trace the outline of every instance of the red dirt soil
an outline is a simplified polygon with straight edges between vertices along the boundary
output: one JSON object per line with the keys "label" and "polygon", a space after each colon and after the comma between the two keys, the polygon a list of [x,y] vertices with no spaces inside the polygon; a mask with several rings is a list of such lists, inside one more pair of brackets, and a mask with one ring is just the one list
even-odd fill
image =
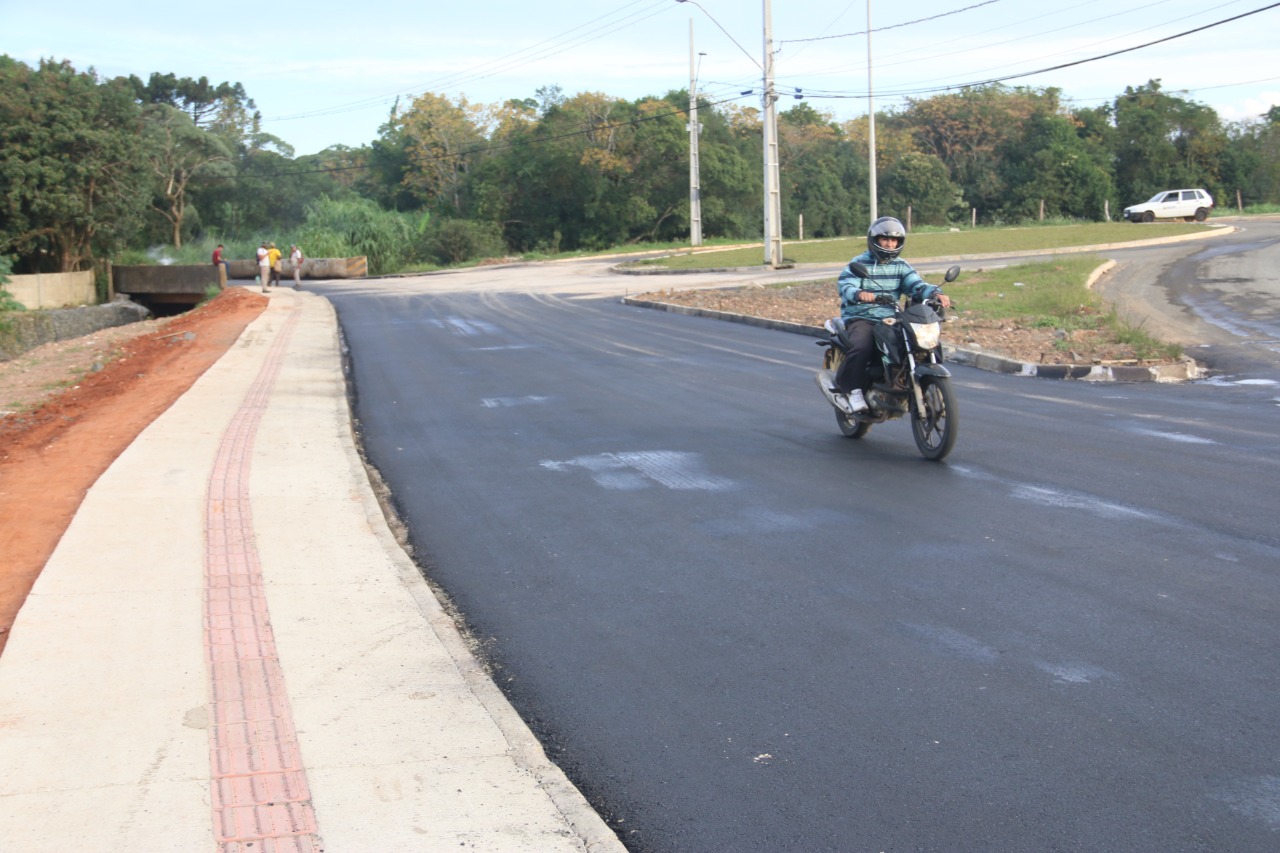
{"label": "red dirt soil", "polygon": [[196,310],[166,320],[155,330],[118,343],[100,371],[89,373],[73,388],[47,398],[32,409],[0,417],[0,652],[5,647],[15,616],[90,487],[144,428],[162,413],[235,343],[245,328],[265,309],[268,299],[242,288],[231,288]]}

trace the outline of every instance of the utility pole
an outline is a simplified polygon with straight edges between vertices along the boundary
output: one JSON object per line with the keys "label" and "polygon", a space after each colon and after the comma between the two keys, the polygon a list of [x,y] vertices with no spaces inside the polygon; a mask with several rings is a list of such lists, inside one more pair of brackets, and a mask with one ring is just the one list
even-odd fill
{"label": "utility pole", "polygon": [[695,63],[693,32],[693,20],[691,17],[689,22],[690,48],[689,126],[690,140],[690,242],[693,247],[702,246],[701,198],[700,193],[699,139],[700,129],[698,118],[697,91],[697,71]]}
{"label": "utility pole", "polygon": [[878,218],[877,193],[877,163],[876,148],[875,115],[872,88],[871,11],[871,0],[867,0],[867,47],[868,93],[869,140],[869,184],[870,194],[869,205],[870,219],[873,223]]}
{"label": "utility pole", "polygon": [[763,128],[764,172],[764,264],[775,269],[782,265],[780,182],[776,104],[777,97],[774,90],[774,75],[770,0],[763,0],[764,32],[764,124]]}

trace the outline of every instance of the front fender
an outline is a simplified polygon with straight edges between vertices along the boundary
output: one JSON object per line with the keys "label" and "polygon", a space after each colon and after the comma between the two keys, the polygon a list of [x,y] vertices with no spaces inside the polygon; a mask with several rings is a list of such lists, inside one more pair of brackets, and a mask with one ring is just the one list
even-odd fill
{"label": "front fender", "polygon": [[951,375],[947,368],[941,364],[929,363],[921,363],[916,365],[914,372],[914,377],[921,378],[928,376],[942,378],[949,378]]}

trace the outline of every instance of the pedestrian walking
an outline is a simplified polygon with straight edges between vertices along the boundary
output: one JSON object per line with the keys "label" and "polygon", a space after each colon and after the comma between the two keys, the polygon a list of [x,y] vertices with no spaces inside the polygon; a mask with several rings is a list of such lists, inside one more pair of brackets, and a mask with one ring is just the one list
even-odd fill
{"label": "pedestrian walking", "polygon": [[295,290],[300,289],[300,285],[301,269],[304,258],[300,248],[295,244],[291,246],[290,259],[293,265],[294,287]]}
{"label": "pedestrian walking", "polygon": [[268,251],[270,270],[271,285],[280,286],[281,260],[282,254],[273,242],[268,244]]}
{"label": "pedestrian walking", "polygon": [[270,260],[268,244],[264,241],[257,251],[257,257],[259,273],[259,280],[263,293],[266,293],[269,287],[270,271]]}

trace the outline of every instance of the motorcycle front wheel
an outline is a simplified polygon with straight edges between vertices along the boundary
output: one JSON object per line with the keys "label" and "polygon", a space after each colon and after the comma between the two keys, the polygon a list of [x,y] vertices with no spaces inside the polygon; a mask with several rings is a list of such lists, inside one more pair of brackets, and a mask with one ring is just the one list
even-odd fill
{"label": "motorcycle front wheel", "polygon": [[837,409],[835,412],[838,425],[843,435],[850,438],[859,439],[863,437],[870,428],[871,424],[865,421],[861,421]]}
{"label": "motorcycle front wheel", "polygon": [[912,411],[912,428],[915,441],[919,450],[925,458],[931,461],[941,461],[952,451],[957,437],[958,413],[955,398],[948,379],[941,377],[923,377],[920,382],[925,411]]}

